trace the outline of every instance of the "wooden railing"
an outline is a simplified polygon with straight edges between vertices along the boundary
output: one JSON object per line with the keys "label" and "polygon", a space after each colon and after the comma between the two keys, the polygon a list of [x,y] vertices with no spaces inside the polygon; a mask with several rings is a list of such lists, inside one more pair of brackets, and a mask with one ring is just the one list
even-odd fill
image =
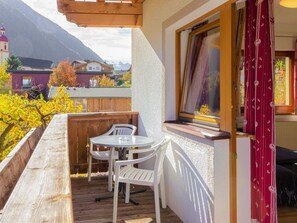
{"label": "wooden railing", "polygon": [[66,222],[73,223],[73,214],[71,188],[69,165],[67,127],[68,115],[56,115],[52,120],[44,132],[37,145],[30,159],[17,183],[4,208],[2,216],[0,218],[0,223],[13,222]]}
{"label": "wooden railing", "polygon": [[0,210],[3,208],[12,191],[24,169],[26,165],[42,134],[42,128],[32,128],[26,135],[14,148],[5,159],[1,162],[0,167]]}
{"label": "wooden railing", "polygon": [[[76,115],[69,115],[68,120],[68,133],[69,151],[70,171],[72,174],[77,173],[87,173],[88,157],[88,152],[89,138],[100,135],[106,132],[111,128],[112,124],[132,124],[138,127],[138,112],[118,112],[116,113],[99,113]],[[92,171],[107,171],[107,165],[106,161],[93,161]]]}
{"label": "wooden railing", "polygon": [[83,111],[86,112],[116,112],[131,111],[131,98],[73,98],[74,102],[77,104],[81,104],[83,107]]}
{"label": "wooden railing", "polygon": [[[137,126],[138,118],[138,113],[134,112],[124,112],[120,113],[100,113],[60,115],[55,115],[41,137],[31,157],[3,209],[3,213],[0,212],[0,223],[13,222],[74,222],[73,214],[70,173],[85,173],[87,169],[87,151],[86,146],[90,137],[96,136],[105,132],[115,123],[129,123]],[[105,166],[105,164],[94,163],[94,171]],[[6,181],[6,179],[1,179],[1,184]]]}

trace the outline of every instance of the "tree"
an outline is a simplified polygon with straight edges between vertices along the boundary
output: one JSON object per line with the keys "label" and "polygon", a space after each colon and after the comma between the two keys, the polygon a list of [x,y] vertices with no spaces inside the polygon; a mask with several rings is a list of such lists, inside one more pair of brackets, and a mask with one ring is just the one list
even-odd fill
{"label": "tree", "polygon": [[43,84],[38,84],[40,85],[35,85],[30,88],[25,90],[24,93],[27,95],[28,99],[32,99],[37,100],[42,98],[40,97],[44,97],[44,93],[45,87]]}
{"label": "tree", "polygon": [[118,86],[122,86],[131,87],[131,73],[129,72],[125,73],[118,81]]}
{"label": "tree", "polygon": [[14,55],[11,55],[6,61],[8,65],[8,69],[11,70],[18,70],[20,68],[21,64],[21,62],[19,58]]}
{"label": "tree", "polygon": [[32,127],[36,127],[41,126],[45,129],[48,124],[54,115],[60,113],[65,113],[82,112],[82,106],[75,106],[73,101],[69,97],[69,96],[64,88],[59,88],[57,96],[50,101],[45,101],[42,97],[38,100],[30,100],[24,96],[7,94],[0,95],[0,161],[4,158],[18,142]]}
{"label": "tree", "polygon": [[77,86],[75,70],[74,69],[70,63],[68,61],[64,60],[65,61],[62,61],[58,64],[57,68],[54,69],[53,72],[50,77],[48,85],[49,87],[54,86],[64,86],[73,87]]}
{"label": "tree", "polygon": [[105,75],[101,76],[103,77],[98,76],[94,76],[91,80],[95,80],[96,86],[103,87],[114,87],[115,85],[115,81],[111,79]]}
{"label": "tree", "polygon": [[8,65],[5,63],[0,66],[0,94],[3,93],[8,93],[8,92],[11,88],[11,74],[7,72]]}

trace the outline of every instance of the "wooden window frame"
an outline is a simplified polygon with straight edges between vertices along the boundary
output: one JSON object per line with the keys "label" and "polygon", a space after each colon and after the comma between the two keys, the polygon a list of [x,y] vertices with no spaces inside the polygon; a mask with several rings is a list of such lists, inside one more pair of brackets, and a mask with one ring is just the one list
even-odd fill
{"label": "wooden window frame", "polygon": [[[216,14],[220,15],[219,23],[220,31],[220,47],[221,51],[220,58],[220,119],[216,121],[219,126],[214,129],[223,131],[232,132],[236,129],[236,107],[236,68],[237,70],[236,61],[236,32],[233,31],[236,29],[236,17],[237,19],[235,1],[231,0],[221,5],[182,27],[176,30],[175,37],[175,54],[176,60],[175,65],[176,77],[175,81],[176,95],[176,120],[179,120],[179,112],[181,100],[181,83],[183,82],[181,79],[181,62],[181,32],[185,30],[190,29],[194,26],[203,22]],[[201,123],[201,126],[206,127],[211,127],[209,120],[204,120],[206,121]],[[194,122],[195,120],[189,120],[189,122]]]}
{"label": "wooden window frame", "polygon": [[295,102],[294,97],[294,59],[294,52],[292,51],[275,51],[275,57],[289,57],[291,62],[290,71],[290,105],[284,105],[278,106],[280,105],[275,105],[275,110],[276,114],[281,114],[279,115],[286,114],[293,114],[294,112],[294,106]]}
{"label": "wooden window frame", "polygon": [[[185,68],[183,78],[183,82],[181,90],[182,94],[181,95],[181,99],[179,105],[179,119],[183,120],[184,119],[188,121],[196,122],[199,124],[203,124],[207,126],[214,127],[219,127],[219,122],[220,118],[219,117],[211,116],[203,116],[187,113],[182,111],[182,103],[184,99],[186,90],[185,87],[187,79],[186,75],[187,75],[188,70],[189,66],[189,59],[191,52],[191,45],[193,38],[194,37],[199,34],[202,33],[209,31],[213,29],[219,28],[219,32],[221,32],[220,29],[220,20],[218,19],[210,23],[203,25],[199,28],[191,32],[188,38],[187,51],[186,59],[185,64]],[[221,62],[221,55],[220,57],[220,64]]]}

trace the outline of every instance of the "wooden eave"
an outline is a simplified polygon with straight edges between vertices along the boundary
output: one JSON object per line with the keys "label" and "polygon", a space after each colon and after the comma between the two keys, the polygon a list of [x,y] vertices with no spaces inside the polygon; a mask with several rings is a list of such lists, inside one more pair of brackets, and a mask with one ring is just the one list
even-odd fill
{"label": "wooden eave", "polygon": [[62,13],[66,16],[67,20],[76,24],[83,27],[119,27],[134,28],[138,28],[142,26],[142,22],[143,16],[142,17],[143,10],[142,5],[144,0],[98,0],[95,2],[86,1],[64,0],[57,0],[58,11]]}

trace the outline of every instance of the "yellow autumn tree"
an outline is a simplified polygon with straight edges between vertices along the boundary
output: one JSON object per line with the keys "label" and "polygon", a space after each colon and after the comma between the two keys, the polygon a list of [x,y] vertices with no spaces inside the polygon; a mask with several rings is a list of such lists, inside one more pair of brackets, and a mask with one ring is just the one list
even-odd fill
{"label": "yellow autumn tree", "polygon": [[41,126],[44,128],[46,127],[54,115],[60,113],[73,113],[82,111],[82,106],[75,106],[73,100],[71,100],[66,92],[65,88],[62,87],[58,89],[58,94],[50,101],[45,101],[42,97],[38,100],[29,100],[23,96],[17,95],[6,94],[0,95],[0,160],[2,160],[20,140],[32,127],[36,127]]}
{"label": "yellow autumn tree", "polygon": [[4,93],[8,93],[9,90],[11,90],[11,74],[9,73],[7,73],[8,65],[9,64],[5,63],[0,66],[0,94]]}
{"label": "yellow autumn tree", "polygon": [[131,74],[132,73],[128,72],[126,73],[122,76],[123,77],[119,79],[121,80],[123,84],[122,84],[119,86],[131,87]]}
{"label": "yellow autumn tree", "polygon": [[69,62],[70,61],[63,60],[65,61],[61,61],[58,65],[57,68],[53,69],[53,73],[50,76],[49,82],[48,84],[49,88],[52,86],[58,86],[56,87],[64,86],[73,87],[77,86],[75,70]]}
{"label": "yellow autumn tree", "polygon": [[95,80],[96,82],[96,86],[103,87],[114,87],[115,85],[115,81],[106,76],[107,75],[102,75],[101,77],[99,76],[95,76],[90,80]]}

